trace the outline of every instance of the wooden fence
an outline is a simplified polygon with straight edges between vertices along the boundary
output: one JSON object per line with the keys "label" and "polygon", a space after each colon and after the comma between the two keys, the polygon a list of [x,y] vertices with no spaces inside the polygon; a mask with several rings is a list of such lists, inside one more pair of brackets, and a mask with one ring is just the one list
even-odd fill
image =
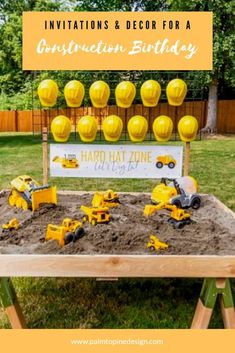
{"label": "wooden fence", "polygon": [[[127,121],[132,116],[138,114],[148,117],[150,126],[155,117],[162,115],[169,115],[173,120],[176,128],[178,120],[183,116],[188,114],[193,115],[198,119],[199,124],[199,128],[204,127],[207,119],[207,101],[195,101],[193,102],[185,102],[181,107],[172,107],[165,103],[160,103],[157,107],[151,108],[146,108],[141,105],[134,105],[127,110],[112,106],[102,109],[97,109],[90,107],[59,109],[52,109],[49,111],[42,110],[26,111],[0,111],[0,132],[33,132],[41,131],[42,127],[50,123],[54,116],[61,114],[69,116],[75,125],[77,116],[78,117],[89,114],[97,116],[101,119],[106,116],[112,114],[117,114]],[[235,133],[235,100],[222,100],[218,102],[218,112],[217,133]]]}

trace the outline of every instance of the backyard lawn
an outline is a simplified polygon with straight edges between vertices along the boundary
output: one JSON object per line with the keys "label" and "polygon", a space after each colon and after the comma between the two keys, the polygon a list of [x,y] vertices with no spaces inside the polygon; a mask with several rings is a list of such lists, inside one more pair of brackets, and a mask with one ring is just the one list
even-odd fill
{"label": "backyard lawn", "polygon": [[[159,279],[147,280],[127,279],[116,282],[99,282],[89,279],[46,279],[16,278],[14,282],[26,319],[29,328],[183,328],[189,328],[202,282],[199,278],[195,280],[185,279]],[[235,136],[214,136],[213,138],[192,142],[191,159],[191,174],[199,181],[200,192],[214,194],[229,207],[235,211]],[[21,174],[27,174],[39,181],[42,181],[41,143],[40,136],[0,134],[0,189],[9,188],[9,183],[12,179]],[[57,185],[58,189],[81,190],[103,190],[111,187],[117,191],[141,191],[150,192],[157,180],[116,180],[108,179],[102,180],[90,179],[54,178],[49,181]],[[212,319],[211,327],[223,327],[220,316],[217,311]],[[0,308],[0,327],[9,327],[6,317]],[[172,142],[172,144],[179,144],[179,142]]]}

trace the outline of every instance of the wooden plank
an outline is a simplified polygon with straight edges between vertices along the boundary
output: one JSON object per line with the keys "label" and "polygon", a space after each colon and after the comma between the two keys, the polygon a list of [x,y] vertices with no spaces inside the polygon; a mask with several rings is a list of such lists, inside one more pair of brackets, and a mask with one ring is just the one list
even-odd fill
{"label": "wooden plank", "polygon": [[235,314],[234,307],[226,308],[224,306],[223,299],[221,295],[220,298],[220,306],[223,319],[224,327],[224,328],[229,329],[235,329]]}
{"label": "wooden plank", "polygon": [[198,277],[202,278],[207,277],[223,277],[230,278],[235,277],[235,256],[186,256],[169,255],[165,256],[145,255],[48,255],[16,254],[2,254],[0,257],[0,276],[14,276],[51,277],[55,276],[60,277],[100,277],[104,278],[135,277]]}

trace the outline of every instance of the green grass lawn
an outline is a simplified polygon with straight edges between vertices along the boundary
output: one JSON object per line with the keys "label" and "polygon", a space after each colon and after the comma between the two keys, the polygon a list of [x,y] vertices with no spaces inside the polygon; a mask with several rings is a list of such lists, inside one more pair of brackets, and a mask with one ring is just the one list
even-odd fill
{"label": "green grass lawn", "polygon": [[[46,279],[16,278],[14,282],[26,319],[29,328],[157,328],[188,328],[190,324],[200,290],[202,280],[180,279],[159,279],[147,280],[127,279],[116,282],[97,282],[91,279]],[[235,211],[235,137],[222,137],[193,142],[191,153],[191,175],[198,179],[200,186],[200,191],[204,193],[212,193]],[[0,189],[9,188],[9,182],[15,177],[21,174],[28,174],[40,182],[42,178],[41,141],[39,136],[0,134]],[[151,191],[157,181],[151,179],[143,180],[135,180],[105,179],[91,179],[52,178],[50,182],[57,185],[59,189],[82,190],[101,190],[109,187],[119,191]],[[219,313],[215,313],[210,327],[223,327]],[[0,327],[10,327],[4,314],[0,309]]]}

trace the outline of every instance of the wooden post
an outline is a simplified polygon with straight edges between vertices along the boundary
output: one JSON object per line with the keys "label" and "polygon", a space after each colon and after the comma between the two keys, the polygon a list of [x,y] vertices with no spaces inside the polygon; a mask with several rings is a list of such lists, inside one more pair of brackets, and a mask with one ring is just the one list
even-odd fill
{"label": "wooden post", "polygon": [[13,329],[21,329],[26,328],[26,323],[16,296],[16,294],[13,286],[12,283],[9,278],[3,278],[1,279],[0,280],[0,301],[7,315]]}
{"label": "wooden post", "polygon": [[188,176],[189,174],[189,170],[190,154],[190,142],[186,142],[185,144],[185,148],[184,163],[184,176]]}
{"label": "wooden post", "polygon": [[209,278],[204,280],[202,288],[195,312],[193,320],[191,326],[192,329],[204,329],[208,328],[215,304],[218,296],[219,296],[221,308],[221,311],[225,328],[235,328],[235,315],[233,299],[232,293],[229,280],[224,278],[218,279]]}
{"label": "wooden post", "polygon": [[47,127],[43,127],[42,139],[42,143],[43,161],[43,185],[49,184],[48,183],[48,131]]}

